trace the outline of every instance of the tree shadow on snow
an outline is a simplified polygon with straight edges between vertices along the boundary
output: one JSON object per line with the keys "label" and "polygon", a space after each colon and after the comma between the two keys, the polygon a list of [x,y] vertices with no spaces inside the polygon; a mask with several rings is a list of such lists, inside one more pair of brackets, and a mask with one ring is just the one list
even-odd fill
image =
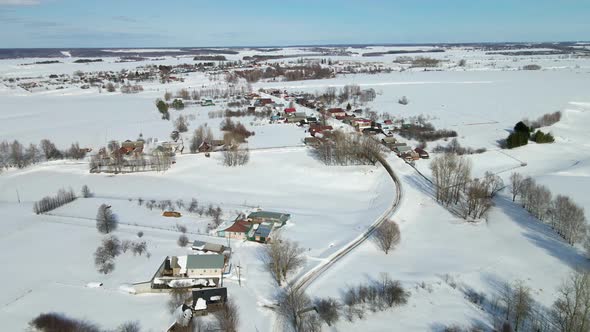
{"label": "tree shadow on snow", "polygon": [[543,249],[552,256],[567,264],[573,269],[582,268],[590,268],[589,260],[577,249],[569,245],[561,238],[557,234],[550,226],[540,221],[532,216],[523,208],[518,204],[504,197],[500,197],[494,200],[496,208],[500,209],[505,214],[514,222],[522,228],[524,237],[539,247]]}

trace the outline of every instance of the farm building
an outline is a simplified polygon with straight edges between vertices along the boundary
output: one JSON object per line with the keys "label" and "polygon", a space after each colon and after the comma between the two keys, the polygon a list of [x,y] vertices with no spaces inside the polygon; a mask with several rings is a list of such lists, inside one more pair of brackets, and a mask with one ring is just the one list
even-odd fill
{"label": "farm building", "polygon": [[197,240],[195,240],[192,245],[192,249],[196,251],[198,251],[206,253],[214,253],[221,254],[226,250],[225,246],[218,244],[211,243]]}
{"label": "farm building", "polygon": [[165,217],[173,217],[177,218],[181,217],[181,213],[180,212],[172,211],[166,211],[161,214]]}
{"label": "farm building", "polygon": [[276,212],[262,211],[257,211],[249,214],[247,219],[253,223],[271,222],[280,226],[284,225],[290,218],[290,214],[280,213]]}
{"label": "farm building", "polygon": [[248,235],[248,240],[264,243],[268,243],[271,239],[271,235],[274,228],[274,222],[261,222],[263,223],[253,225],[253,227],[250,231]]}

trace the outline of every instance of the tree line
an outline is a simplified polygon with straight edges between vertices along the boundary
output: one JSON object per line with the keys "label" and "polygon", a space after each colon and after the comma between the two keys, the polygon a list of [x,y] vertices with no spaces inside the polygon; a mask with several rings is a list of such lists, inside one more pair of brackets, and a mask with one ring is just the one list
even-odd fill
{"label": "tree line", "polygon": [[59,189],[55,196],[46,196],[41,199],[33,204],[33,211],[37,214],[48,212],[73,201],[77,198],[73,190],[71,188],[67,190],[65,189]]}
{"label": "tree line", "polygon": [[384,148],[378,141],[370,137],[353,133],[346,133],[340,130],[336,130],[331,133],[326,133],[317,145],[313,147],[312,154],[320,161],[327,165],[373,165],[383,156]]}
{"label": "tree line", "polygon": [[533,216],[542,222],[548,223],[568,244],[573,245],[585,240],[590,253],[590,236],[587,235],[586,219],[583,207],[575,203],[570,197],[563,195],[557,195],[554,199],[551,192],[546,186],[536,183],[536,181],[530,177],[525,177],[519,173],[513,173],[510,177],[512,200],[514,201],[518,200],[525,209]]}
{"label": "tree line", "polygon": [[45,161],[67,159],[82,159],[86,156],[87,150],[80,148],[79,143],[73,143],[67,150],[59,150],[54,143],[46,139],[42,139],[38,145],[31,143],[26,147],[17,140],[12,142],[4,141],[0,142],[0,171],[5,168],[15,167],[18,168],[23,168],[33,164]]}
{"label": "tree line", "polygon": [[450,153],[446,153],[433,159],[430,166],[434,183],[436,188],[436,200],[447,207],[455,208],[464,219],[481,219],[493,205],[493,198],[504,186],[503,180],[497,175],[487,171],[481,179],[471,177],[472,164],[466,157]]}
{"label": "tree line", "polygon": [[404,289],[399,281],[392,280],[388,274],[381,273],[379,280],[349,287],[343,292],[341,301],[332,297],[311,299],[303,290],[289,286],[282,289],[276,296],[277,310],[284,331],[305,332],[320,332],[324,323],[330,327],[337,323],[342,317],[351,323],[356,319],[365,319],[367,309],[374,313],[405,305],[408,301],[410,293]]}

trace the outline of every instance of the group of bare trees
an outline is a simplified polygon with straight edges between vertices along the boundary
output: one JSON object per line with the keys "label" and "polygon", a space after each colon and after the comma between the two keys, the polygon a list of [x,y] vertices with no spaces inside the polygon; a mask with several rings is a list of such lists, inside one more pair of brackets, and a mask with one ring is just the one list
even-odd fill
{"label": "group of bare trees", "polygon": [[485,148],[479,148],[475,149],[470,147],[463,147],[455,137],[445,146],[439,145],[432,149],[433,152],[440,153],[453,153],[458,155],[477,154],[483,153],[488,150]]}
{"label": "group of bare trees", "polygon": [[231,167],[237,166],[241,166],[247,164],[250,158],[250,152],[247,147],[243,148],[239,145],[235,145],[227,148],[223,151],[223,165]]}
{"label": "group of bare trees", "polygon": [[406,304],[410,295],[401,285],[399,281],[393,281],[387,273],[381,273],[379,280],[355,286],[348,287],[343,293],[342,301],[332,298],[317,298],[312,300],[300,289],[289,286],[284,288],[277,296],[278,308],[277,312],[284,324],[285,330],[306,332],[321,331],[322,323],[332,326],[343,317],[350,322],[356,319],[365,319],[366,311],[377,312]]}
{"label": "group of bare trees", "polygon": [[98,272],[106,275],[112,272],[115,268],[115,259],[122,253],[129,251],[135,256],[137,255],[141,256],[145,253],[149,259],[150,255],[147,251],[147,242],[138,240],[137,241],[125,240],[121,242],[115,235],[107,235],[102,239],[102,243],[96,250],[94,254],[94,262]]}
{"label": "group of bare trees", "polygon": [[33,207],[33,211],[37,214],[48,212],[73,201],[77,198],[73,190],[71,188],[68,190],[60,189],[55,196],[48,196],[44,197],[40,200],[34,203]]}
{"label": "group of bare trees", "polygon": [[129,321],[122,324],[113,330],[103,330],[96,324],[90,321],[71,318],[59,313],[51,312],[49,313],[43,313],[32,319],[29,323],[30,330],[41,332],[108,332],[140,332],[141,328],[140,323],[136,321]]}
{"label": "group of bare trees", "polygon": [[549,113],[545,114],[536,119],[531,121],[527,119],[524,119],[523,122],[533,130],[536,129],[543,127],[550,126],[560,121],[562,115],[561,111],[555,111],[557,112]]}
{"label": "group of bare trees", "polygon": [[108,172],[112,173],[133,172],[137,172],[149,170],[158,171],[164,171],[170,168],[174,159],[173,153],[166,151],[154,150],[149,156],[142,152],[135,152],[127,154],[122,151],[119,142],[113,141],[109,143],[107,148],[101,148],[99,153],[92,155],[90,159],[89,166],[91,172]]}
{"label": "group of bare trees", "polygon": [[465,219],[481,219],[493,205],[493,198],[504,186],[503,180],[497,175],[487,171],[482,178],[471,179],[471,163],[467,158],[451,153],[446,153],[434,158],[431,165],[432,174],[436,188],[436,200],[447,206],[456,207],[461,215]]}
{"label": "group of bare trees", "polygon": [[357,134],[358,133],[347,133],[337,130],[321,138],[320,143],[313,147],[312,154],[326,165],[374,165],[383,156],[384,148],[379,142],[371,137]]}
{"label": "group of bare trees", "polygon": [[488,171],[487,171],[481,179],[476,178],[468,182],[463,194],[464,198],[460,203],[460,209],[463,213],[465,219],[470,218],[477,219],[482,218],[493,205],[492,199],[496,196],[498,192],[504,188],[504,183],[501,177]]}
{"label": "group of bare trees", "polygon": [[319,317],[313,310],[313,304],[311,300],[303,290],[288,286],[281,290],[280,290],[276,297],[278,307],[276,311],[282,324],[283,331],[302,332],[317,332],[321,331],[321,322]]}
{"label": "group of bare trees", "polygon": [[309,99],[316,99],[328,105],[339,104],[343,104],[351,101],[354,106],[359,104],[363,105],[374,100],[377,95],[375,90],[371,88],[363,90],[359,85],[351,84],[353,85],[346,85],[338,91],[335,87],[327,87],[324,91],[316,93],[316,96],[309,96]]}
{"label": "group of bare trees", "polygon": [[210,98],[214,99],[219,98],[228,98],[241,96],[251,91],[251,86],[243,84],[231,84],[229,85],[219,85],[197,89],[190,91],[186,89],[180,89],[174,94],[171,92],[165,92],[164,97],[165,101],[170,101],[174,96],[186,101],[191,99],[197,101],[203,98]]}
{"label": "group of bare trees", "polygon": [[276,232],[273,237],[271,242],[263,247],[260,254],[260,258],[264,264],[266,269],[270,272],[272,276],[279,286],[284,282],[286,282],[289,275],[291,273],[302,267],[305,262],[304,249],[300,247],[298,243],[287,239],[282,238],[279,232]]}
{"label": "group of bare trees", "polygon": [[189,125],[188,121],[186,117],[182,115],[179,115],[174,122],[174,126],[175,130],[181,133],[186,132],[188,131],[188,127]]}
{"label": "group of bare trees", "polygon": [[95,265],[99,273],[107,274],[111,273],[115,268],[115,263],[114,261],[117,256],[121,254],[121,244],[120,240],[116,237],[111,235],[106,237],[102,239],[102,245],[97,248],[94,254],[94,259]]}
{"label": "group of bare trees", "polygon": [[[504,320],[509,323],[511,327],[516,331],[523,328],[526,324],[542,326],[546,324],[546,321],[537,315],[535,315],[536,305],[532,296],[530,287],[526,285],[524,281],[518,280],[511,284],[505,283],[499,293],[498,303],[498,307],[505,316]],[[537,330],[530,328],[530,325],[529,330]]]}
{"label": "group of bare trees", "polygon": [[[513,173],[510,177],[512,198],[514,202],[518,198],[523,207],[535,217],[543,222],[547,222],[568,244],[573,245],[586,239],[587,229],[584,208],[575,203],[569,196],[559,195],[552,199],[552,193],[547,187],[536,183],[536,181],[530,177],[525,177],[518,173]],[[588,248],[590,252],[590,242]]]}
{"label": "group of bare trees", "polygon": [[471,172],[472,166],[470,160],[464,157],[449,153],[434,157],[430,166],[434,182],[436,186],[436,200],[441,203],[448,206],[452,204],[458,204],[461,198],[461,193],[466,187],[471,177]]}
{"label": "group of bare trees", "polygon": [[255,132],[247,130],[245,126],[239,121],[235,122],[230,118],[225,118],[220,124],[220,129],[225,132],[224,137],[224,141],[227,146],[240,143],[244,143],[248,137],[253,136]]}
{"label": "group of bare trees", "polygon": [[83,159],[86,155],[86,150],[81,148],[78,143],[73,143],[70,148],[62,151],[56,148],[55,144],[45,138],[37,145],[31,143],[26,147],[16,140],[11,142],[4,141],[0,142],[0,171],[5,168],[13,167],[22,168],[44,161],[64,159]]}
{"label": "group of bare trees", "polygon": [[[215,118],[223,118],[252,116],[256,119],[265,119],[269,118],[272,114],[273,110],[269,107],[265,107],[261,110],[258,110],[251,108],[240,110],[234,110],[228,109],[224,110],[212,111],[208,112],[208,116],[210,119]],[[250,105],[247,101],[245,105]],[[232,103],[228,103],[228,107]],[[238,107],[242,105],[237,105]]]}
{"label": "group of bare trees", "polygon": [[582,332],[590,330],[590,273],[586,271],[573,272],[563,283],[558,290],[558,296],[552,307],[551,317],[559,332]]}
{"label": "group of bare trees", "polygon": [[392,280],[390,276],[386,273],[382,273],[378,281],[365,284],[361,284],[356,287],[349,287],[344,293],[343,299],[344,303],[344,315],[348,321],[353,321],[355,316],[361,319],[364,317],[364,311],[368,309],[372,312],[382,311],[394,307],[404,305],[408,302],[409,292],[405,291],[400,282]]}
{"label": "group of bare trees", "polygon": [[375,243],[379,248],[387,254],[394,247],[399,243],[401,237],[399,227],[393,220],[389,220],[384,222],[376,228],[372,236]]}
{"label": "group of bare trees", "polygon": [[322,79],[331,78],[335,76],[334,72],[329,68],[323,67],[318,64],[309,64],[289,66],[276,63],[265,68],[261,68],[233,71],[237,76],[244,79],[249,83],[254,83],[259,81],[262,79],[275,79],[281,77],[288,81],[295,81],[313,79]]}

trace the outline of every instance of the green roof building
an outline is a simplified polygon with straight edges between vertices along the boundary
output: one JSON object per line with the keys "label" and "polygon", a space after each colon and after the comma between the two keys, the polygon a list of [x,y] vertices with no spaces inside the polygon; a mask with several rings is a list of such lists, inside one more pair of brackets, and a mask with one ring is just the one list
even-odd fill
{"label": "green roof building", "polygon": [[290,218],[290,214],[281,213],[265,211],[257,211],[249,214],[248,217],[252,222],[257,223],[268,222],[272,222],[280,225],[278,226],[283,226]]}

